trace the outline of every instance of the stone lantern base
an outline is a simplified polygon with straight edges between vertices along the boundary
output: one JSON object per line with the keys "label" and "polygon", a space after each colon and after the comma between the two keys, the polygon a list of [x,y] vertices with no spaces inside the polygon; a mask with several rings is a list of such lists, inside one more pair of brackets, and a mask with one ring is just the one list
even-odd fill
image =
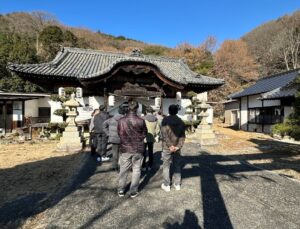
{"label": "stone lantern base", "polygon": [[192,134],[189,138],[193,143],[197,143],[204,146],[213,145],[219,144],[218,143],[217,139],[212,129],[211,125],[207,124],[199,124],[194,134]]}
{"label": "stone lantern base", "polygon": [[67,126],[61,138],[60,139],[60,143],[58,143],[57,148],[58,151],[80,151],[82,148],[82,144],[80,134],[76,126]]}
{"label": "stone lantern base", "polygon": [[66,101],[63,106],[69,107],[69,111],[66,115],[68,116],[69,120],[68,124],[63,133],[62,137],[60,138],[60,142],[57,146],[57,150],[60,151],[78,151],[82,150],[82,144],[80,134],[76,125],[75,120],[77,113],[76,109],[79,105],[79,103],[75,100],[75,96],[73,92],[70,100]]}

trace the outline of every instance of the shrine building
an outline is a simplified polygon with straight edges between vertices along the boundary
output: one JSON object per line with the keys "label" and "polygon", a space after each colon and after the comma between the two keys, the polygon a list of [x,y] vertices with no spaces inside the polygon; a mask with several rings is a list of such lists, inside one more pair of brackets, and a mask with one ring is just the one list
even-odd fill
{"label": "shrine building", "polygon": [[[62,94],[65,87],[73,87],[77,88],[77,92],[76,99],[81,105],[78,110],[79,114],[77,120],[89,119],[92,110],[98,108],[102,104],[106,104],[111,115],[118,111],[117,107],[126,101],[131,97],[137,100],[140,104],[139,113],[143,113],[146,106],[152,106],[154,110],[159,110],[168,115],[168,108],[170,104],[178,104],[181,109],[179,115],[185,117],[186,107],[191,104],[190,100],[186,97],[187,92],[193,91],[199,94],[204,93],[210,90],[215,89],[224,84],[224,80],[201,75],[190,70],[184,60],[166,57],[156,56],[144,55],[138,50],[133,50],[130,54],[66,47],[61,49],[53,60],[47,63],[33,64],[22,64],[10,63],[7,68],[14,74],[39,86],[45,94]],[[51,122],[62,122],[62,117],[54,114],[55,110],[61,108],[61,102],[51,101],[49,96],[43,98],[43,112],[49,114],[49,118]],[[38,102],[34,100],[27,100],[24,104],[23,116],[35,114],[37,117],[39,112]],[[23,120],[22,114],[19,118]]]}

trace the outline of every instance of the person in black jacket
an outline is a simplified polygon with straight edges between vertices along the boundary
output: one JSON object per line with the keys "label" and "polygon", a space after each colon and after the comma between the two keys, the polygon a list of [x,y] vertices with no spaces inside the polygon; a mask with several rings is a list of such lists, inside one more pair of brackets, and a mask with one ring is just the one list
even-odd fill
{"label": "person in black jacket", "polygon": [[104,110],[106,110],[106,107],[103,105],[102,104],[99,108],[99,113],[94,116],[94,133],[96,136],[96,142],[97,140],[96,146],[97,144],[96,151],[99,156],[97,157],[97,161],[101,163],[102,161],[103,156],[106,154],[107,142],[107,136],[104,131],[103,124],[109,117],[108,113]]}

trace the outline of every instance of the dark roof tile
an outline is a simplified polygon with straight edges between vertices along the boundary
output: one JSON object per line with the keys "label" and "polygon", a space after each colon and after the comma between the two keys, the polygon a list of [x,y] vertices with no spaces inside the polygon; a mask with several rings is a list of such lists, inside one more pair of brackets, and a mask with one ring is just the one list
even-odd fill
{"label": "dark roof tile", "polygon": [[246,96],[252,95],[259,94],[271,91],[275,89],[283,87],[287,85],[293,81],[299,74],[299,69],[295,69],[297,70],[293,70],[281,73],[263,78],[259,80],[253,85],[247,88],[240,92],[229,95],[229,98],[233,99]]}
{"label": "dark roof tile", "polygon": [[220,85],[224,84],[224,80],[220,79],[216,79],[211,77],[200,75],[190,70],[188,66],[180,59],[170,58],[166,57],[150,56],[143,55],[136,53],[133,55],[121,53],[116,53],[93,50],[74,48],[63,48],[51,62],[39,64],[9,64],[8,67],[11,71],[42,75],[58,75],[68,77],[74,77],[80,79],[85,79],[100,76],[111,71],[114,66],[119,63],[128,61],[133,62],[144,62],[155,66],[168,78],[173,81],[184,85],[189,84]]}

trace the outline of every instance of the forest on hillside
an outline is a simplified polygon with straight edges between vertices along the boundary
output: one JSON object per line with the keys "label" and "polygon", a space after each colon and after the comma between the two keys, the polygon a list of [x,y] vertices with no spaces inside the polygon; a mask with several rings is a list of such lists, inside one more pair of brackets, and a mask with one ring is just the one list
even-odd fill
{"label": "forest on hillside", "polygon": [[261,25],[243,36],[238,40],[225,40],[216,51],[217,38],[209,37],[196,47],[186,42],[174,48],[169,48],[162,46],[149,44],[122,36],[114,36],[98,31],[94,32],[86,28],[69,27],[59,22],[54,15],[46,12],[38,12],[26,13],[22,12],[0,15],[0,91],[18,91],[33,92],[39,90],[29,82],[24,82],[16,76],[10,74],[6,67],[8,62],[23,63],[38,63],[52,60],[61,46],[77,47],[111,51],[128,52],[135,48],[140,48],[145,55],[161,55],[184,58],[192,70],[198,73],[225,79],[225,85],[218,90],[214,90],[209,93],[209,101],[223,101],[229,94],[238,91],[252,84],[260,77],[300,67],[300,11],[296,11],[291,15],[287,15]]}

